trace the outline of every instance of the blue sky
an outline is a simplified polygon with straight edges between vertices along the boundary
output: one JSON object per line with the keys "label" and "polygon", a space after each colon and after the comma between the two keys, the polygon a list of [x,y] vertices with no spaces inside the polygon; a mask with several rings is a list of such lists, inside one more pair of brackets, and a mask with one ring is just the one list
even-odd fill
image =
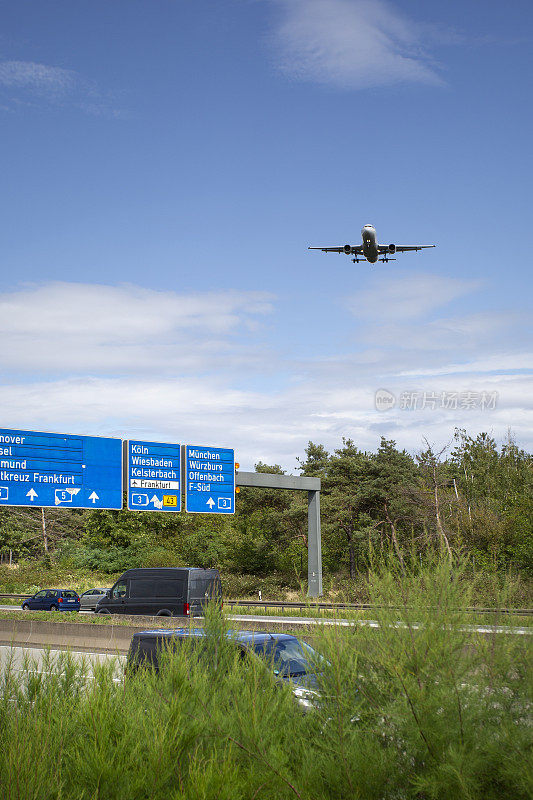
{"label": "blue sky", "polygon": [[[0,121],[2,128],[2,283],[0,289],[1,426],[234,446],[244,467],[260,460],[280,463],[291,472],[309,439],[334,448],[344,435],[373,450],[383,434],[415,453],[427,439],[440,447],[450,441],[455,426],[489,431],[501,441],[510,426],[522,446],[532,447],[531,261],[530,257],[533,5],[525,0],[430,3],[407,0],[69,0],[0,2]],[[438,244],[435,250],[404,255],[385,265],[352,264],[347,257],[307,251],[308,245],[358,244],[362,224],[373,223],[382,242]],[[375,392],[382,388],[394,394],[394,408],[376,411]]]}

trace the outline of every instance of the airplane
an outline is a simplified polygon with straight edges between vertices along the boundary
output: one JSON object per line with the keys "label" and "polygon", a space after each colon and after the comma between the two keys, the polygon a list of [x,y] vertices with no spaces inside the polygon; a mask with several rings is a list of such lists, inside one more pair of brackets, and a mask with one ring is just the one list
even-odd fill
{"label": "airplane", "polygon": [[378,244],[376,240],[376,229],[371,225],[367,224],[362,228],[361,233],[363,242],[362,245],[354,246],[348,244],[338,247],[310,247],[307,249],[314,249],[329,252],[343,253],[347,255],[356,256],[351,260],[355,263],[366,260],[370,263],[376,263],[376,261],[387,262],[391,260],[397,260],[389,256],[399,253],[409,251],[417,251],[423,249],[435,247],[437,245],[405,246],[399,246],[394,244],[384,245]]}

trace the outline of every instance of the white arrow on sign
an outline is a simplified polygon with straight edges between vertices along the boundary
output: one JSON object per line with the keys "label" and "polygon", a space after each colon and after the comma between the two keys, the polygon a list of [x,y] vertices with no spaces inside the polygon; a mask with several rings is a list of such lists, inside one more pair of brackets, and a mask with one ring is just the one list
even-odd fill
{"label": "white arrow on sign", "polygon": [[89,500],[91,500],[94,505],[96,501],[97,500],[99,499],[99,497],[94,490],[89,496]]}
{"label": "white arrow on sign", "polygon": [[33,488],[25,495],[31,498],[32,503],[34,500],[38,495]]}
{"label": "white arrow on sign", "polygon": [[206,502],[206,503],[210,508],[211,511],[212,509],[215,504],[215,503],[211,497]]}
{"label": "white arrow on sign", "polygon": [[163,506],[163,501],[159,499],[157,495],[154,494],[151,499],[155,507],[161,509]]}

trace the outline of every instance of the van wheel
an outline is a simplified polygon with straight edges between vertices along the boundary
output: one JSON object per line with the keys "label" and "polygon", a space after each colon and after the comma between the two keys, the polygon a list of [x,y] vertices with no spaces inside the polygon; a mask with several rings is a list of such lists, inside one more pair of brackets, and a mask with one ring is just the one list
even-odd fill
{"label": "van wheel", "polygon": [[156,616],[166,616],[170,617],[172,616],[172,612],[170,610],[166,609],[162,609],[157,612]]}

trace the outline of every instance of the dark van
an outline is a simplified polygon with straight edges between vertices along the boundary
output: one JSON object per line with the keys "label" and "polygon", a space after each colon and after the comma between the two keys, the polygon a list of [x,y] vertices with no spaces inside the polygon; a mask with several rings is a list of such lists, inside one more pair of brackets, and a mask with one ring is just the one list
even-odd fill
{"label": "dark van", "polygon": [[217,569],[187,568],[157,568],[145,569],[141,568],[127,570],[117,581],[107,595],[99,600],[95,609],[96,613],[133,614],[164,616],[192,616],[202,614],[204,606],[211,599],[222,600],[221,580]]}

